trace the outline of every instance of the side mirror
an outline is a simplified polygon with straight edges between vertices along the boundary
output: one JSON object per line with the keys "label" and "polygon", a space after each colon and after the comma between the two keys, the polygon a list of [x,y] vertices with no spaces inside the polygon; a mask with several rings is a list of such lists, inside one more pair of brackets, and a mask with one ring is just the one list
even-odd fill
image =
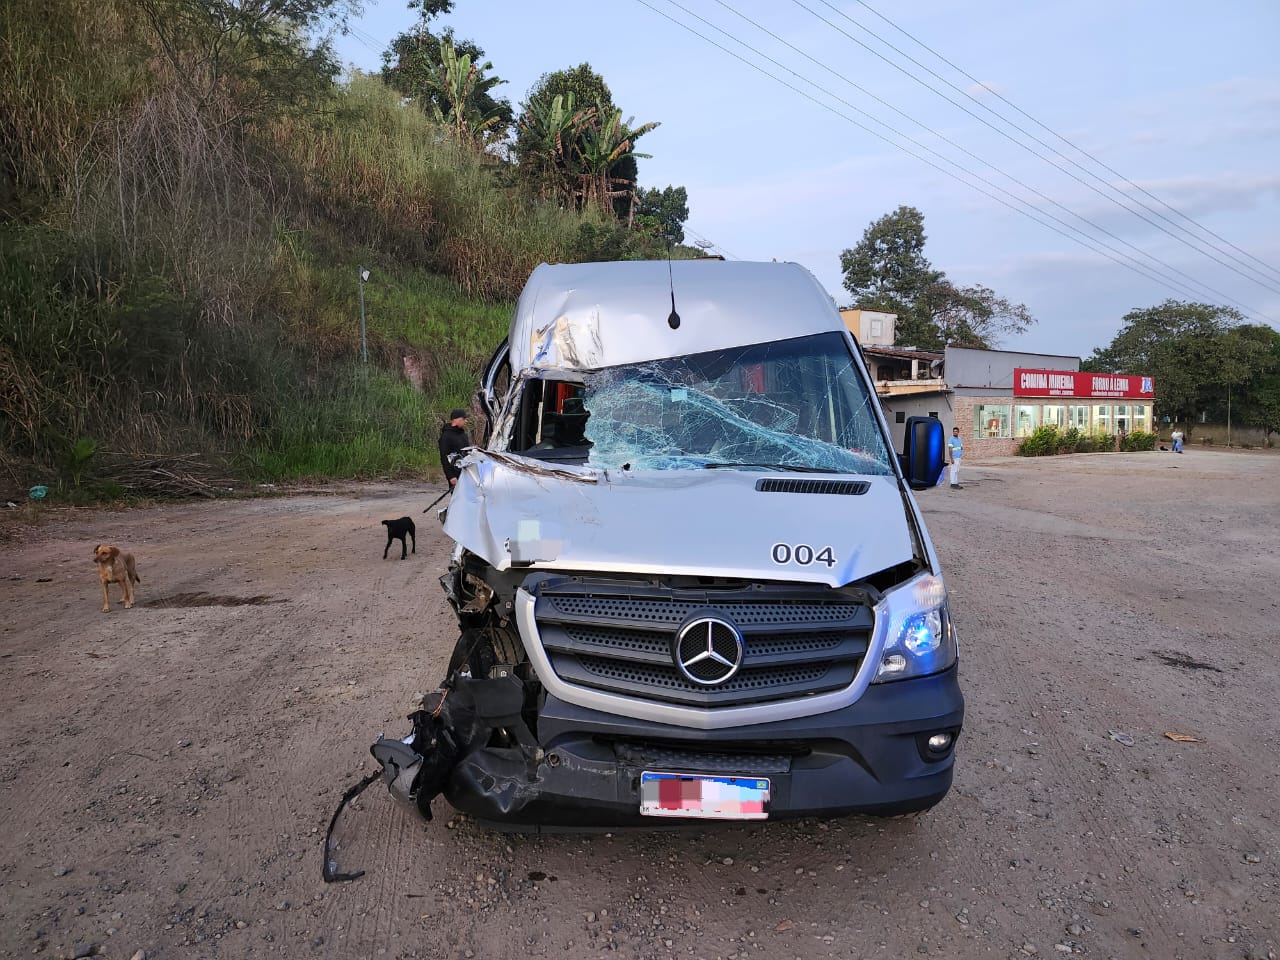
{"label": "side mirror", "polygon": [[936,485],[944,467],[944,431],[941,422],[934,417],[909,417],[906,422],[903,452],[901,456],[901,463],[907,482],[912,489],[925,489]]}

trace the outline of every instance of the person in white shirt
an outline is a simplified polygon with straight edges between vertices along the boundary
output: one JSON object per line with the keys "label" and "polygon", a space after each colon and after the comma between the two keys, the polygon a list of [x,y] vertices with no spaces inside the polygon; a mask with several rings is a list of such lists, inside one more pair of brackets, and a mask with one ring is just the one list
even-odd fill
{"label": "person in white shirt", "polygon": [[959,473],[963,451],[963,442],[960,436],[959,427],[954,427],[951,436],[948,440],[948,445],[951,455],[950,478],[950,486],[954,489],[960,489]]}

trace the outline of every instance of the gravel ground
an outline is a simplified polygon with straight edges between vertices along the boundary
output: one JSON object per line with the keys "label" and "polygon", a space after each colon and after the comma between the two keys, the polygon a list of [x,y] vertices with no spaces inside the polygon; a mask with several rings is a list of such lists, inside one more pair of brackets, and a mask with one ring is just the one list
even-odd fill
{"label": "gravel ground", "polygon": [[[765,958],[1028,957],[1275,958],[1280,950],[1280,681],[1280,456],[1198,450],[966,464],[963,489],[920,494],[960,623],[968,713],[952,794],[928,815],[912,820],[849,819],[682,832],[539,836],[489,833],[437,801],[436,821],[423,824],[374,786],[350,807],[339,830],[342,868],[368,871],[349,885],[320,882],[322,833],[344,789],[374,767],[367,748],[378,731],[407,732],[404,716],[441,673],[455,632],[438,583],[448,542],[422,509],[437,491],[416,485],[374,485],[269,498],[119,510],[45,510],[34,524],[10,513],[0,526],[0,956],[217,957],[634,957]],[[133,548],[142,579],[136,608],[103,614],[90,550],[100,540]],[[418,553],[382,561],[383,519],[408,513],[420,520]]]}

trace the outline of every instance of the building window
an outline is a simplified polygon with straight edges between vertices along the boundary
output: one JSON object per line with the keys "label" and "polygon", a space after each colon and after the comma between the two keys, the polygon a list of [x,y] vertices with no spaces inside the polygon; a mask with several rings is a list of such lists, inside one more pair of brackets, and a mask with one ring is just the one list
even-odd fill
{"label": "building window", "polygon": [[1014,407],[1014,420],[1013,435],[1017,438],[1023,438],[1030,437],[1037,427],[1039,420],[1039,407],[1034,405],[1019,405]]}
{"label": "building window", "polygon": [[1112,407],[1109,405],[1098,405],[1093,408],[1094,414],[1093,413],[1094,432],[1098,434],[1108,434],[1112,432],[1111,418],[1112,414]]}
{"label": "building window", "polygon": [[1061,430],[1065,427],[1066,421],[1066,407],[1058,405],[1047,405],[1042,408],[1042,424],[1045,426],[1052,426]]}
{"label": "building window", "polygon": [[881,338],[883,335],[883,321],[874,318],[870,323],[870,332],[872,338]]}
{"label": "building window", "polygon": [[1130,429],[1130,407],[1127,405],[1116,405],[1114,408],[1114,425],[1116,433],[1127,433]]}
{"label": "building window", "polygon": [[1131,408],[1132,412],[1133,430],[1146,431],[1149,429],[1148,424],[1147,407],[1144,405],[1136,405]]}
{"label": "building window", "polygon": [[1090,422],[1090,407],[1082,405],[1073,405],[1068,408],[1069,426],[1075,429],[1081,433],[1088,433]]}
{"label": "building window", "polygon": [[974,435],[975,439],[990,438],[1009,438],[1011,434],[1011,407],[1007,405],[984,405],[975,407],[974,428]]}
{"label": "building window", "polygon": [[905,411],[895,411],[895,423],[905,423],[906,416]]}
{"label": "building window", "polygon": [[938,419],[939,415],[937,411],[930,411],[928,414],[929,418]]}

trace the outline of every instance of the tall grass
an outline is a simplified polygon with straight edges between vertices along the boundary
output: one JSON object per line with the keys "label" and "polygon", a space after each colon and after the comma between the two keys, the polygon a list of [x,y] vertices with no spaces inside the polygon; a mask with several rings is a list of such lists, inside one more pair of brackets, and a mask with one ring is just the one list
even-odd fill
{"label": "tall grass", "polygon": [[97,246],[85,246],[63,232],[0,224],[0,356],[0,435],[9,449],[47,467],[58,460],[64,446],[87,435],[119,451],[162,453],[201,449],[216,451],[251,437],[295,379],[290,353],[275,330],[205,323],[196,304],[174,289],[168,277]]}
{"label": "tall grass", "polygon": [[308,171],[306,210],[323,215],[324,227],[343,231],[343,244],[377,249],[452,277],[467,294],[486,300],[512,299],[538,262],[572,260],[580,227],[588,215],[566,210],[500,183],[501,171],[495,158],[481,154],[445,136],[444,131],[416,109],[402,105],[398,96],[377,78],[357,73],[335,92],[331,120],[318,128],[299,118],[283,120],[272,129],[275,147],[295,169]]}
{"label": "tall grass", "polygon": [[5,0],[0,9],[0,155],[0,216],[38,218],[47,202],[60,197],[83,153],[101,131],[109,128],[148,85],[144,64],[147,46],[136,16],[119,0]]}
{"label": "tall grass", "polygon": [[[0,278],[0,479],[16,487],[59,477],[67,488],[109,479],[104,464],[116,463],[119,484],[138,474],[124,467],[167,455],[206,462],[264,479],[384,475],[431,470],[438,427],[451,406],[467,404],[481,366],[505,332],[512,299],[537,263],[638,255],[641,242],[601,215],[561,209],[518,188],[496,159],[464,149],[373,77],[355,75],[300,106],[295,97],[263,110],[260,96],[273,87],[244,79],[253,59],[241,57],[235,82],[214,81],[204,34],[180,35],[184,24],[205,22],[208,12],[195,0],[172,0],[175,16],[163,22],[142,15],[136,0],[8,0],[0,9]],[[364,289],[370,364],[357,364],[360,346],[357,274],[362,265],[372,272]]]}
{"label": "tall grass", "polygon": [[436,438],[439,424],[417,391],[401,380],[362,366],[352,366],[306,396],[289,399],[277,413],[271,425],[244,454],[251,474],[259,479],[275,481],[321,477],[372,477],[420,474],[437,465]]}

